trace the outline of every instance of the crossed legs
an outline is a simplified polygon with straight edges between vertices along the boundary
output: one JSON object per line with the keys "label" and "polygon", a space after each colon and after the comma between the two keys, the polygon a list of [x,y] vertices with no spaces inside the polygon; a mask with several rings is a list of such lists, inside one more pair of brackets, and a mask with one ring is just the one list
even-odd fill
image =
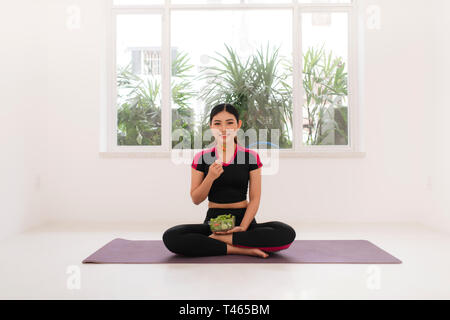
{"label": "crossed legs", "polygon": [[207,224],[183,224],[172,227],[165,231],[163,235],[163,240],[166,247],[172,252],[188,256],[204,256],[234,254],[240,254],[255,255],[263,257],[267,257],[266,252],[273,252],[282,250],[288,248],[294,240],[296,235],[294,229],[285,223],[277,221],[262,223],[252,223],[247,230],[243,232],[237,232],[227,235],[214,235]]}

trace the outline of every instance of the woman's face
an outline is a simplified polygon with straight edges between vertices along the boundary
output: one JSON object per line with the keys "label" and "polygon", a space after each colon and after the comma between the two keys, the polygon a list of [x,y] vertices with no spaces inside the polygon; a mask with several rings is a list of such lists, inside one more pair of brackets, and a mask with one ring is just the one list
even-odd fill
{"label": "woman's face", "polygon": [[226,111],[222,111],[214,116],[211,123],[210,127],[215,138],[218,144],[234,144],[234,138],[237,134],[237,130],[241,127],[242,122],[240,119],[238,124],[234,115]]}

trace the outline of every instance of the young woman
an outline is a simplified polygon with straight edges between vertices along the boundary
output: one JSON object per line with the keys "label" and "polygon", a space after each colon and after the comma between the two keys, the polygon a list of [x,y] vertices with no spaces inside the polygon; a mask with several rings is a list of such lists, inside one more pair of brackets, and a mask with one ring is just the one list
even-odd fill
{"label": "young woman", "polygon": [[[165,231],[163,235],[164,244],[171,252],[188,256],[202,256],[236,254],[251,255],[267,258],[267,253],[282,250],[288,248],[294,240],[296,235],[292,227],[282,222],[276,221],[261,223],[256,222],[255,216],[259,206],[261,193],[261,169],[262,165],[259,156],[256,152],[239,145],[236,137],[237,131],[242,125],[238,112],[232,104],[219,104],[212,109],[210,115],[210,127],[216,140],[213,148],[203,150],[195,155],[191,167],[191,198],[196,205],[200,204],[208,197],[209,202],[207,214],[202,224],[183,224],[174,226]],[[236,227],[226,232],[212,232],[208,224],[209,220],[223,214],[231,214],[235,216],[235,223]],[[247,192],[249,188],[249,201],[247,201]]]}

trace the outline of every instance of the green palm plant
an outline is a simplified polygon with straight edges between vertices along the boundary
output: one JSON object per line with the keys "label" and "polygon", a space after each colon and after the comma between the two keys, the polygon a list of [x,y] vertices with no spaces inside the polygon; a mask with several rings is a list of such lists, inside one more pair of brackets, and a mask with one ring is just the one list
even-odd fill
{"label": "green palm plant", "polygon": [[[151,78],[141,77],[135,74],[131,70],[131,63],[124,67],[118,67],[117,83],[118,91],[118,145],[161,145],[161,88],[160,79],[155,77]],[[189,101],[195,94],[191,87],[191,81],[185,80],[190,77],[187,73],[194,66],[189,61],[187,54],[178,53],[172,62],[172,81],[171,86],[173,103],[179,107],[172,109],[172,130],[176,128],[182,128],[189,131],[192,139],[194,130],[193,111],[189,106]]]}
{"label": "green palm plant", "polygon": [[[214,66],[208,66],[203,68],[198,80],[206,80],[206,85],[201,89],[199,97],[205,102],[204,116],[208,115],[211,108],[215,105],[221,103],[231,103],[239,110],[240,118],[243,122],[242,130],[253,129],[268,129],[268,140],[271,136],[271,130],[276,129],[280,130],[280,141],[273,142],[281,148],[287,148],[291,146],[292,142],[288,134],[288,129],[292,123],[292,109],[291,90],[286,80],[289,75],[277,66],[281,62],[289,63],[286,59],[278,57],[279,47],[270,52],[268,44],[265,52],[261,49],[256,54],[249,57],[243,62],[234,50],[225,44],[227,55],[218,54],[221,58],[209,57],[218,63]],[[203,118],[200,130],[203,131],[209,128],[209,119]]]}
{"label": "green palm plant", "polygon": [[[331,50],[328,55],[323,51],[324,44],[320,49],[310,48],[305,53],[303,59],[303,85],[306,95],[303,109],[306,114],[308,122],[306,126],[308,130],[306,145],[315,145],[328,144],[327,139],[329,135],[334,133],[337,140],[342,144],[348,144],[348,134],[347,129],[348,125],[346,99],[348,94],[347,85],[347,74],[345,71],[345,64],[341,57],[333,57]],[[337,144],[332,139],[331,144]]]}
{"label": "green palm plant", "polygon": [[159,94],[160,90],[160,83],[154,79],[143,79],[131,72],[131,63],[123,68],[119,68],[117,77],[118,93],[118,139],[117,143],[120,145],[156,145],[161,144],[161,117],[160,98]]}
{"label": "green palm plant", "polygon": [[183,134],[189,133],[189,137],[188,140],[185,136],[180,137],[178,141],[172,141],[172,148],[176,148],[177,144],[180,148],[193,148],[193,141],[195,129],[194,116],[193,110],[190,106],[191,99],[196,96],[196,92],[192,88],[192,78],[194,77],[191,73],[191,69],[194,68],[189,59],[187,53],[178,53],[172,63],[172,79],[171,77],[172,98],[173,104],[179,108],[172,108],[172,133],[176,129],[184,129]]}
{"label": "green palm plant", "polygon": [[[183,128],[189,133],[190,139],[182,138],[182,147],[193,148],[194,135],[201,135],[209,126],[208,114],[212,106],[221,103],[233,103],[240,113],[244,132],[248,129],[267,129],[269,140],[273,129],[280,129],[280,141],[273,142],[281,148],[290,148],[292,143],[289,131],[292,127],[292,64],[288,59],[278,56],[279,48],[274,48],[270,53],[268,44],[265,51],[259,50],[243,62],[233,49],[225,44],[227,55],[218,54],[219,58],[211,57],[218,65],[204,67],[196,78],[189,73],[193,67],[186,54],[178,54],[172,62],[172,77],[171,90],[173,103],[178,107],[172,109],[172,129]],[[308,120],[308,134],[306,143],[310,145],[327,144],[326,138],[334,132],[336,138],[344,144],[348,144],[347,127],[347,107],[345,103],[347,95],[347,75],[344,61],[339,57],[332,57],[332,53],[325,54],[323,47],[319,50],[310,47],[303,56],[303,86],[306,94],[304,107],[304,112]],[[118,92],[118,144],[127,145],[157,145],[161,143],[161,112],[160,83],[157,78],[147,79],[132,73],[130,64],[124,68],[119,68],[117,80]],[[205,101],[205,109],[201,116],[200,126],[194,127],[193,110],[189,106],[192,98],[198,94],[191,88],[192,80],[206,80],[206,84],[201,90],[197,98]],[[172,141],[172,148],[180,142]]]}

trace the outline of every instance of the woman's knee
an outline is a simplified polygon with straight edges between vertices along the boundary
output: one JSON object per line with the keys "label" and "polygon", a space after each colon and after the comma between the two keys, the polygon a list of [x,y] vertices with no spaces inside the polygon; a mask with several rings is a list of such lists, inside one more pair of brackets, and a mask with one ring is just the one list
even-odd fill
{"label": "woman's knee", "polygon": [[283,234],[283,238],[285,243],[291,243],[295,240],[296,236],[296,233],[294,229],[289,225],[283,222],[279,221],[274,221],[274,226],[283,231],[282,234]]}
{"label": "woman's knee", "polygon": [[177,244],[179,243],[180,239],[179,239],[184,227],[183,225],[178,225],[170,228],[166,230],[163,234],[162,238],[163,242],[167,248],[168,249],[173,252],[178,251],[177,248]]}
{"label": "woman's knee", "polygon": [[163,234],[162,238],[164,243],[168,250],[175,253],[180,253],[184,252],[189,244],[186,237],[191,233],[196,233],[208,236],[212,233],[211,232],[209,226],[205,224],[181,224],[172,227],[166,230]]}

